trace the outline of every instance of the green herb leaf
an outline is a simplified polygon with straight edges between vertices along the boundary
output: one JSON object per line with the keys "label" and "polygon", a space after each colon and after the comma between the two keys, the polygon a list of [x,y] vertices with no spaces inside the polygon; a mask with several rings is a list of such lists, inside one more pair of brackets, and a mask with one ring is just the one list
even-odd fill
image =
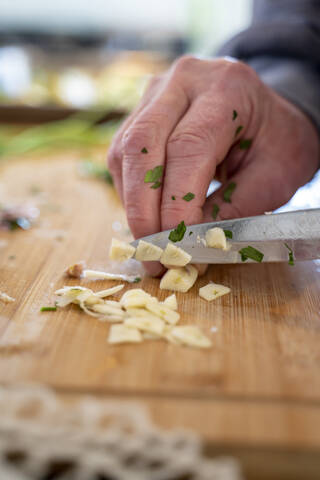
{"label": "green herb leaf", "polygon": [[193,233],[193,231],[190,231],[189,234],[190,237]]}
{"label": "green herb leaf", "polygon": [[154,183],[150,188],[155,189],[159,188],[162,184],[162,182],[158,181]]}
{"label": "green herb leaf", "polygon": [[294,264],[295,264],[293,251],[286,243],[284,244],[287,249],[288,249],[289,253],[288,256],[289,254],[288,264],[292,266],[294,266]]}
{"label": "green herb leaf", "polygon": [[242,150],[246,150],[249,149],[252,143],[252,139],[244,139],[240,140],[239,148]]}
{"label": "green herb leaf", "polygon": [[163,174],[163,167],[164,166],[160,165],[158,166],[157,166],[153,169],[148,170],[145,174],[144,181],[146,183],[151,183],[158,182],[161,178]]}
{"label": "green herb leaf", "polygon": [[231,198],[234,191],[236,187],[236,183],[235,182],[231,182],[226,188],[223,193],[223,198],[225,202],[230,203],[231,203]]}
{"label": "green herb leaf", "polygon": [[224,231],[226,238],[232,239],[233,238],[233,234],[232,231],[228,230],[224,230]]}
{"label": "green herb leaf", "polygon": [[78,170],[80,175],[84,177],[95,178],[105,181],[107,183],[112,186],[113,184],[113,179],[108,169],[103,165],[96,162],[94,162],[90,160],[83,160],[79,165]]}
{"label": "green herb leaf", "polygon": [[257,262],[261,263],[264,256],[264,254],[258,250],[251,246],[247,246],[247,247],[242,248],[239,252],[241,256],[241,260],[244,262],[249,258]]}
{"label": "green herb leaf", "polygon": [[184,198],[182,199],[188,202],[195,198],[195,194],[191,192],[189,192],[181,198]]}
{"label": "green herb leaf", "polygon": [[174,196],[171,197],[172,200],[176,200],[176,197]]}
{"label": "green herb leaf", "polygon": [[136,277],[132,283],[139,283],[141,281],[141,277]]}
{"label": "green herb leaf", "polygon": [[171,231],[168,238],[174,243],[182,240],[185,234],[186,230],[186,226],[184,222],[185,221],[181,221],[175,229]]}
{"label": "green herb leaf", "polygon": [[220,208],[217,204],[213,204],[212,211],[212,213],[211,214],[213,219],[216,220],[218,214],[220,210]]}
{"label": "green herb leaf", "polygon": [[237,118],[238,114],[236,110],[233,110],[233,118],[232,119],[233,121]]}
{"label": "green herb leaf", "polygon": [[41,307],[40,310],[42,312],[52,311],[56,311],[57,309],[57,307],[55,306],[43,306],[45,307]]}
{"label": "green herb leaf", "polygon": [[236,130],[235,133],[235,137],[241,132],[244,127],[241,125],[239,125]]}
{"label": "green herb leaf", "polygon": [[143,147],[141,151],[141,153],[147,154],[148,152],[147,148],[145,147]]}

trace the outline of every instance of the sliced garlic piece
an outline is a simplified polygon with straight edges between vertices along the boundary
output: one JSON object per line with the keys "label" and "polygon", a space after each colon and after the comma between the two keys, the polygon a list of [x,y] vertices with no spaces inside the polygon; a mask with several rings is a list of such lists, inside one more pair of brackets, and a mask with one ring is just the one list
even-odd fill
{"label": "sliced garlic piece", "polygon": [[160,284],[160,289],[166,290],[170,290],[182,292],[187,292],[194,284],[198,276],[198,270],[194,266],[190,265],[186,265],[185,267],[169,269],[162,278]]}
{"label": "sliced garlic piece", "polygon": [[173,294],[169,296],[163,301],[163,304],[170,308],[171,309],[176,311],[178,308],[177,299],[175,294]]}
{"label": "sliced garlic piece", "polygon": [[176,246],[171,243],[168,243],[160,259],[161,263],[167,266],[178,267],[182,267],[186,265],[191,261],[192,257],[186,252],[182,249]]}
{"label": "sliced garlic piece", "polygon": [[161,254],[162,256],[163,251],[161,248],[148,242],[146,242],[142,240],[140,240],[137,247],[135,255],[136,260],[143,261],[156,261],[160,260]]}
{"label": "sliced garlic piece", "polygon": [[109,332],[108,343],[112,344],[129,343],[137,343],[142,341],[142,336],[138,329],[133,328],[127,326],[123,324],[118,324],[116,325],[112,325]]}
{"label": "sliced garlic piece", "polygon": [[96,304],[91,307],[91,308],[94,312],[99,313],[105,315],[113,315],[121,317],[119,318],[123,318],[125,317],[125,313],[124,311],[104,303],[102,304]]}
{"label": "sliced garlic piece", "polygon": [[165,339],[169,342],[177,345],[178,343],[180,346],[181,342],[174,338],[171,334],[171,333],[173,326],[166,325],[166,326],[163,333],[163,338]]}
{"label": "sliced garlic piece", "polygon": [[115,260],[121,262],[129,259],[132,258],[135,252],[135,248],[128,243],[125,242],[117,239],[112,239],[110,250],[109,253],[109,258],[113,260]]}
{"label": "sliced garlic piece", "polygon": [[153,315],[148,316],[150,317],[130,317],[125,320],[124,323],[127,326],[136,328],[142,331],[154,334],[160,335],[163,333],[165,325],[164,321]]}
{"label": "sliced garlic piece", "polygon": [[209,338],[205,336],[201,330],[197,326],[191,325],[184,326],[178,326],[171,328],[170,335],[172,338],[185,345],[190,346],[201,348],[209,348],[212,344]]}
{"label": "sliced garlic piece", "polygon": [[227,250],[227,242],[224,230],[218,227],[215,227],[208,230],[205,235],[206,241],[208,247],[220,249]]}
{"label": "sliced garlic piece", "polygon": [[223,285],[213,283],[209,283],[199,289],[199,296],[203,298],[208,301],[211,301],[224,295],[229,293],[231,290],[230,288]]}
{"label": "sliced garlic piece", "polygon": [[130,275],[122,274],[110,273],[102,271],[93,270],[85,269],[84,271],[83,269],[82,277],[85,278],[93,280],[98,280],[103,279],[108,280],[125,281],[131,283],[133,283],[137,282],[137,278],[140,278],[136,275]]}
{"label": "sliced garlic piece", "polygon": [[125,308],[126,309],[132,307],[145,307],[147,303],[150,299],[152,299],[151,295],[146,292],[142,289],[133,289],[126,292],[125,292],[121,298],[120,302],[121,306]]}
{"label": "sliced garlic piece", "polygon": [[159,340],[163,338],[162,334],[161,336],[148,332],[143,332],[143,339],[148,340]]}
{"label": "sliced garlic piece", "polygon": [[113,295],[118,292],[122,290],[124,288],[124,284],[120,284],[120,285],[115,286],[108,289],[96,292],[95,295],[101,298],[104,298]]}
{"label": "sliced garlic piece", "polygon": [[164,320],[166,322],[173,325],[177,323],[178,322],[180,318],[180,314],[177,312],[168,307],[162,303],[151,300],[151,301],[147,302],[146,307],[146,309],[150,311],[150,312]]}

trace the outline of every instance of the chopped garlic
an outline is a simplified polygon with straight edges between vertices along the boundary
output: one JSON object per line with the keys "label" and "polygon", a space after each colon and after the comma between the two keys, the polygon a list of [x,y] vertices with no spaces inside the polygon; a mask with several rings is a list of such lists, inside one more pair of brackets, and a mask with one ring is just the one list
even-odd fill
{"label": "chopped garlic", "polygon": [[1,292],[0,290],[0,301],[2,301],[4,303],[10,303],[15,302],[15,299],[4,292]]}
{"label": "chopped garlic", "polygon": [[164,275],[161,280],[160,285],[160,289],[177,291],[185,293],[194,285],[198,276],[198,270],[194,266],[190,265],[186,265],[185,267],[175,268],[169,269]]}
{"label": "chopped garlic", "polygon": [[169,296],[163,301],[163,304],[170,308],[171,309],[176,311],[178,308],[177,299],[175,294],[173,294]]}
{"label": "chopped garlic", "polygon": [[110,249],[109,254],[109,258],[113,260],[115,260],[121,262],[129,259],[132,258],[135,252],[135,248],[131,245],[130,244],[123,241],[119,240],[113,238],[112,240]]}
{"label": "chopped garlic", "polygon": [[133,327],[138,329],[144,332],[160,335],[163,333],[165,325],[164,321],[157,317],[153,315],[149,315],[149,317],[130,317],[125,320],[124,324],[129,327]]}
{"label": "chopped garlic", "polygon": [[147,302],[146,307],[147,311],[148,310],[155,315],[161,318],[166,322],[170,324],[176,324],[179,320],[180,318],[180,314],[165,305],[160,303],[153,300]]}
{"label": "chopped garlic", "polygon": [[212,283],[210,283],[205,286],[201,287],[199,290],[199,296],[203,298],[208,301],[211,301],[224,295],[229,293],[231,290],[230,288],[223,285]]}
{"label": "chopped garlic", "polygon": [[142,341],[142,336],[138,329],[127,326],[123,324],[111,325],[108,339],[108,343],[112,344],[129,343],[137,343]]}
{"label": "chopped garlic", "polygon": [[182,249],[176,246],[171,243],[168,243],[160,259],[160,262],[164,265],[176,267],[182,267],[186,265],[191,261],[192,257],[186,252]]}
{"label": "chopped garlic", "polygon": [[202,348],[207,348],[212,345],[210,339],[205,336],[200,329],[196,326],[190,325],[185,326],[176,326],[172,328],[170,332],[170,336],[174,339],[183,344],[190,346]]}
{"label": "chopped garlic", "polygon": [[206,242],[208,247],[220,249],[227,250],[227,243],[225,234],[223,230],[224,229],[218,228],[220,227],[216,227],[209,229],[206,233]]}
{"label": "chopped garlic", "polygon": [[151,295],[146,292],[142,289],[133,289],[126,292],[125,292],[120,301],[121,305],[126,309],[130,307],[145,307],[148,301],[152,298]]}
{"label": "chopped garlic", "polygon": [[143,261],[156,261],[160,260],[160,258],[163,252],[163,250],[159,247],[150,243],[140,240],[137,247],[135,255],[136,260]]}

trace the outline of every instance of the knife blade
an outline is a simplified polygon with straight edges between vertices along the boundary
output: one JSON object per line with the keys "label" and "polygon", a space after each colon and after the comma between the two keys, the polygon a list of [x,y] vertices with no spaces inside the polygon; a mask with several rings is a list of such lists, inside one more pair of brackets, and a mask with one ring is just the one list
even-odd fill
{"label": "knife blade", "polygon": [[[320,208],[251,217],[213,222],[187,226],[183,240],[174,243],[192,256],[192,263],[208,263],[212,264],[235,263],[242,263],[241,256],[239,250],[250,245],[264,254],[263,262],[288,262],[288,256],[289,252],[287,246],[292,249],[295,261],[311,260],[320,258]],[[230,249],[226,251],[207,247],[205,243],[205,232],[214,227],[218,227],[232,232],[233,238],[229,241]],[[164,249],[169,241],[168,237],[171,230],[167,230],[135,240],[131,244],[136,247],[140,239],[153,244]]]}

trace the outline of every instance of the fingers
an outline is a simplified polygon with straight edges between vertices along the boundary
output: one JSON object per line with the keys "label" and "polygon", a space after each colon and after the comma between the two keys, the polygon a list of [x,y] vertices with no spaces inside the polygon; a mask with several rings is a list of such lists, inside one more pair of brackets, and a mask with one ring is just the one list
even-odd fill
{"label": "fingers", "polygon": [[[200,223],[203,219],[203,213],[202,208],[205,202],[208,187],[214,175],[217,164],[226,156],[234,138],[234,125],[231,119],[232,109],[226,102],[220,102],[218,94],[216,100],[210,99],[206,94],[195,99],[188,111],[179,123],[169,138],[167,146],[167,155],[166,172],[163,189],[161,209],[161,229],[165,230],[174,227],[183,220],[188,224]],[[189,192],[195,196],[188,202],[183,198]]]}
{"label": "fingers", "polygon": [[[123,137],[123,153],[122,176],[125,206],[127,214],[128,223],[133,233],[136,238],[151,234],[160,230],[160,217],[159,213],[162,190],[162,184],[156,188],[152,188],[153,184],[144,182],[146,172],[162,165],[164,171],[167,140],[169,136],[188,106],[188,99],[181,88],[169,85],[138,114]],[[158,180],[163,181],[164,173]]]}
{"label": "fingers", "polygon": [[[267,211],[272,211],[288,201],[294,193],[295,189],[287,180],[287,176],[282,165],[260,153],[256,156],[254,152],[250,155],[251,159],[246,165],[242,165],[240,170],[228,179],[227,183],[222,186],[207,199],[204,208],[204,221],[209,222],[215,220],[251,216],[262,214]],[[226,202],[223,195],[227,187],[230,183],[235,183],[236,187],[233,192],[231,198],[231,202]],[[218,205],[219,209],[216,218],[212,215],[214,205]]]}
{"label": "fingers", "polygon": [[133,112],[128,116],[119,129],[114,137],[111,145],[108,151],[107,160],[107,164],[113,177],[114,183],[117,191],[123,203],[124,200],[123,195],[122,169],[123,149],[123,141],[122,143],[123,136],[135,119],[148,103],[161,82],[161,77],[155,76],[151,80],[139,104]]}

